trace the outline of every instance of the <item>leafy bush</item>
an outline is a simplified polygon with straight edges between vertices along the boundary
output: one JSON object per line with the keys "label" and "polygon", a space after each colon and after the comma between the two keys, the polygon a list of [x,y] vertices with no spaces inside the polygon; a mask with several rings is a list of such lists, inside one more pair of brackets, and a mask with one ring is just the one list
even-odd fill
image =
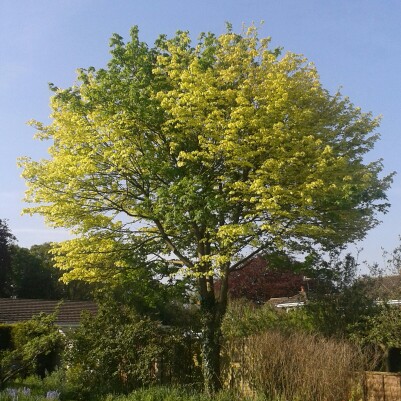
{"label": "leafy bush", "polygon": [[12,335],[12,349],[0,351],[0,388],[4,387],[5,383],[15,378],[22,377],[35,372],[41,361],[52,353],[55,354],[62,347],[62,336],[55,324],[55,319],[56,313],[50,315],[42,314],[34,317],[30,320],[13,325],[11,333]]}
{"label": "leafy bush", "polygon": [[312,278],[311,289],[308,294],[308,301],[305,307],[305,311],[314,330],[327,337],[331,337],[352,339],[353,335],[358,332],[363,333],[369,326],[368,320],[378,312],[378,308],[375,302],[376,297],[373,291],[373,281],[371,277],[359,277],[357,259],[349,254],[342,257],[340,250],[332,250],[327,261],[320,254],[310,254],[305,263],[307,274]]}
{"label": "leafy bush", "polygon": [[369,293],[369,288],[366,282],[362,281],[357,281],[351,286],[343,289],[337,293],[325,294],[309,302],[305,309],[315,329],[328,337],[346,338],[352,339],[357,332],[361,334],[368,330],[370,325],[369,320],[378,313],[380,308],[375,304],[374,300]]}
{"label": "leafy bush", "polygon": [[267,330],[276,329],[287,331],[297,330],[312,331],[313,327],[311,319],[304,309],[296,309],[286,312],[278,309],[268,304],[261,306],[257,306],[253,303],[243,299],[239,299],[230,303],[222,325],[223,336],[228,340],[246,337],[254,334],[261,333]]}
{"label": "leafy bush", "polygon": [[140,316],[132,309],[126,305],[110,302],[100,307],[97,316],[84,315],[80,327],[71,333],[66,354],[66,362],[69,367],[67,371],[67,378],[71,384],[80,387],[81,399],[86,399],[94,394],[117,393],[128,393],[134,389],[152,384],[166,382],[170,383],[176,381],[182,383],[194,381],[194,378],[199,377],[199,369],[194,364],[193,357],[196,352],[196,346],[190,336],[186,336],[177,330],[169,327],[163,326],[158,322]]}

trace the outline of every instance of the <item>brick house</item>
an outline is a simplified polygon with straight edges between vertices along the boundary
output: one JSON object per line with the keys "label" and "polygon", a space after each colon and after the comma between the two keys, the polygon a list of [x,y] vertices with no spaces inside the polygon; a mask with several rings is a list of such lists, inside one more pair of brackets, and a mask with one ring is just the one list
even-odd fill
{"label": "brick house", "polygon": [[[291,269],[279,268],[272,268],[266,259],[260,256],[256,256],[248,262],[240,269],[231,273],[229,277],[228,287],[228,291],[230,299],[245,298],[259,305],[269,302],[275,305],[286,303],[303,302],[307,296],[303,288],[306,288],[307,278],[300,273],[295,272]],[[216,285],[219,292],[219,281]]]}

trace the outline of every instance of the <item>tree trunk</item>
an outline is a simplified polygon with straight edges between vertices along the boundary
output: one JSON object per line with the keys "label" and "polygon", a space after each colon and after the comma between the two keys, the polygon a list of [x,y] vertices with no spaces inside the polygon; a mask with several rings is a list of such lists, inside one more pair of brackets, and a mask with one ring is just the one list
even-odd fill
{"label": "tree trunk", "polygon": [[221,326],[221,325],[217,316],[217,309],[216,305],[206,305],[206,301],[201,307],[202,329],[202,369],[204,380],[204,386],[207,394],[213,394],[221,388],[220,373]]}
{"label": "tree trunk", "polygon": [[217,301],[214,286],[213,277],[201,278],[199,282],[201,299],[200,309],[202,322],[202,369],[204,380],[204,387],[207,394],[212,395],[222,388],[222,384],[220,376],[220,356],[222,336],[221,329],[222,320],[226,311],[227,303],[228,265],[221,281],[220,293]]}

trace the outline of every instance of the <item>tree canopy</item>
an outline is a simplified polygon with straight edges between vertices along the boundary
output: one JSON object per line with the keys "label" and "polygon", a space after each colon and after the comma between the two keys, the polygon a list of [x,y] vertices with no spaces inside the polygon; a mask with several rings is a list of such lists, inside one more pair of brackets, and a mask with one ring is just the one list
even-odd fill
{"label": "tree canopy", "polygon": [[[111,59],[105,69],[79,69],[78,83],[64,90],[53,85],[51,124],[46,126],[36,121],[37,138],[52,141],[48,159],[37,161],[26,158],[19,160],[28,186],[26,201],[33,204],[25,212],[42,214],[50,225],[70,228],[76,237],[55,247],[57,265],[66,271],[66,279],[112,280],[133,266],[146,263],[155,272],[176,272],[177,268],[195,279],[205,320],[204,342],[214,349],[203,359],[207,368],[217,363],[212,357],[218,347],[219,329],[227,300],[226,282],[229,272],[237,269],[252,256],[269,249],[304,250],[316,245],[328,248],[361,239],[367,231],[378,223],[376,212],[385,212],[388,206],[385,193],[391,182],[391,175],[381,178],[382,161],[366,163],[364,157],[377,140],[378,119],[362,111],[339,93],[332,95],[322,87],[315,67],[300,55],[269,48],[269,39],[260,39],[254,26],[237,35],[228,25],[227,32],[219,36],[209,33],[201,35],[196,43],[192,41],[188,32],[179,32],[171,38],[161,35],[152,48],[140,41],[136,27],[131,30],[131,40],[126,43],[116,33],[111,40]],[[217,275],[223,280],[219,300],[214,295],[214,279]]]}
{"label": "tree canopy", "polygon": [[16,240],[15,236],[11,232],[8,226],[7,220],[3,219],[0,219],[0,297],[6,297],[12,295],[12,280],[11,273],[12,269],[11,262],[11,250],[12,246]]}

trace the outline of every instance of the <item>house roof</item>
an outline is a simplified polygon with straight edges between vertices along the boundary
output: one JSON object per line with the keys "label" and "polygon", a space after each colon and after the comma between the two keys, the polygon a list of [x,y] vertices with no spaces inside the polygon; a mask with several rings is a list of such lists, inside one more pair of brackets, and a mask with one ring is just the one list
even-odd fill
{"label": "house roof", "polygon": [[59,305],[59,312],[56,319],[56,323],[61,326],[73,327],[79,324],[81,313],[84,311],[88,311],[93,314],[97,314],[97,306],[94,302],[88,301],[64,301],[52,300],[24,299],[0,298],[0,323],[15,323],[28,320],[42,312],[49,314],[53,313]]}
{"label": "house roof", "polygon": [[400,299],[401,295],[401,275],[392,275],[388,276],[369,277],[361,279],[367,281],[370,288],[370,292],[375,298],[382,299],[388,299],[395,298]]}

